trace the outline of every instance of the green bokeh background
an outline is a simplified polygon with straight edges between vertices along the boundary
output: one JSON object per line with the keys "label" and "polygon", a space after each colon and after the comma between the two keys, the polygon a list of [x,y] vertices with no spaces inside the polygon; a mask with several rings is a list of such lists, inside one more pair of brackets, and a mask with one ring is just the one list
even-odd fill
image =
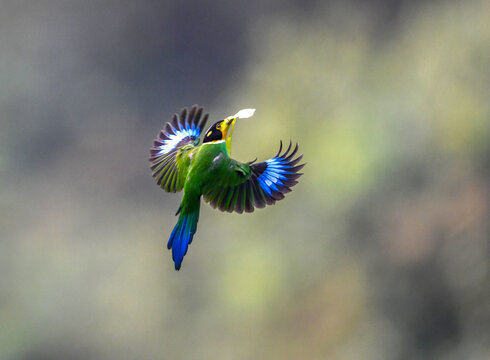
{"label": "green bokeh background", "polygon": [[[490,359],[490,2],[486,1],[309,1],[191,2],[54,1],[0,1],[0,358],[28,360],[87,359]],[[203,204],[198,231],[179,273],[175,271],[166,244],[181,196],[162,192],[153,182],[147,160],[152,140],[172,113],[195,103],[205,106],[215,121],[246,107],[257,107],[255,117],[236,123],[232,152],[237,160],[267,159],[276,153],[280,140],[298,142],[307,164],[295,190],[274,206],[247,215],[223,214]]]}

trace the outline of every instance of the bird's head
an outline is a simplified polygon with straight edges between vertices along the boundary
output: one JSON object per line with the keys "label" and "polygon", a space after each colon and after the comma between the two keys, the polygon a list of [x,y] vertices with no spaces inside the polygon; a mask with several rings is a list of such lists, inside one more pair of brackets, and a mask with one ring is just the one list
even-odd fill
{"label": "bird's head", "polygon": [[206,131],[203,143],[215,142],[220,141],[226,141],[227,150],[230,155],[231,153],[231,141],[235,123],[237,119],[249,118],[254,115],[255,109],[243,109],[234,115],[228,117],[223,120],[219,121],[214,124]]}

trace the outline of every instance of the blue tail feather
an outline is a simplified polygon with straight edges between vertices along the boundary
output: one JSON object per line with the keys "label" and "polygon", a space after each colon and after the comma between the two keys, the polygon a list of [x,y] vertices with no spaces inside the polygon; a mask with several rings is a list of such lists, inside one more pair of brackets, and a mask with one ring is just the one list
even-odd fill
{"label": "blue tail feather", "polygon": [[168,249],[172,249],[172,258],[175,264],[175,269],[178,270],[180,269],[183,259],[188,250],[188,246],[192,241],[194,235],[196,231],[199,214],[199,212],[194,212],[187,214],[180,214],[178,221],[171,234],[167,246]]}

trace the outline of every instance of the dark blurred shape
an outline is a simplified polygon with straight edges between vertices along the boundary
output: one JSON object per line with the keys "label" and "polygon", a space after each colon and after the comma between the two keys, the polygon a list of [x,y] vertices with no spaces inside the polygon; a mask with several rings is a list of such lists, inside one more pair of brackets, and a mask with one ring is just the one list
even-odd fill
{"label": "dark blurred shape", "polygon": [[18,358],[18,360],[85,360],[96,359],[90,350],[79,349],[77,345],[75,344],[56,343],[37,350],[33,350],[28,352],[24,355]]}

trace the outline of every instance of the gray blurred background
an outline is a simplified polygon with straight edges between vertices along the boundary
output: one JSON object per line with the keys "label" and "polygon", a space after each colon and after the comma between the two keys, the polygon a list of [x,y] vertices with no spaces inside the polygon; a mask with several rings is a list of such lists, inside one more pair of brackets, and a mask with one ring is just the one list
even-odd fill
{"label": "gray blurred background", "polygon": [[[0,359],[27,360],[98,359],[450,359],[490,359],[490,3],[486,1],[424,1],[382,0],[360,1],[271,0],[233,1],[98,1],[0,0]],[[255,117],[236,124],[232,155],[240,161],[264,160],[276,153],[280,139],[298,141],[308,163],[296,189],[277,205],[247,215],[223,214],[203,204],[198,231],[179,273],[175,271],[166,245],[181,195],[166,194],[154,184],[147,159],[152,141],[172,113],[195,103],[203,105],[215,121],[246,107],[258,108]]]}

